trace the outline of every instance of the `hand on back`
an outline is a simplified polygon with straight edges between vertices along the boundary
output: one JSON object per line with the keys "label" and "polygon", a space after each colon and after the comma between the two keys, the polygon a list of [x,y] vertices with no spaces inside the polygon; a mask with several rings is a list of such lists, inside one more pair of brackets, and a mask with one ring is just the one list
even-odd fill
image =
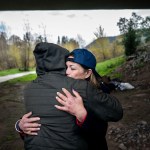
{"label": "hand on back", "polygon": [[82,122],[87,114],[87,112],[85,108],[84,107],[83,101],[81,95],[80,97],[79,93],[74,90],[72,90],[72,91],[74,95],[74,96],[67,90],[64,88],[62,88],[62,90],[64,94],[63,94],[59,92],[57,92],[56,100],[63,106],[61,106],[55,105],[56,108],[60,110],[65,111],[75,116],[77,116],[75,117],[79,120],[78,121]]}
{"label": "hand on back", "polygon": [[31,118],[32,112],[28,112],[30,113],[25,114],[20,121],[19,124],[20,129],[26,134],[33,135],[37,135],[37,132],[41,129],[39,127],[42,125],[36,122],[40,120],[40,118],[38,117],[32,117]]}

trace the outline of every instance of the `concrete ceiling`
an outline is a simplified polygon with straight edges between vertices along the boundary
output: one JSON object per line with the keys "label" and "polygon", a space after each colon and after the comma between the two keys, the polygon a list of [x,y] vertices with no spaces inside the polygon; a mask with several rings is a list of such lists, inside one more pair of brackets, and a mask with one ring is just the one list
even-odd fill
{"label": "concrete ceiling", "polygon": [[150,0],[1,0],[0,5],[0,10],[72,10],[89,9],[150,9]]}

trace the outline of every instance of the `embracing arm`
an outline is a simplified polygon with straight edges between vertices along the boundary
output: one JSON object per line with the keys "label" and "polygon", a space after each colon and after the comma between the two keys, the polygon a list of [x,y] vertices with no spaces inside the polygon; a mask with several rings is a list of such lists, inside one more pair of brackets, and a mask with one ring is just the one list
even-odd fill
{"label": "embracing arm", "polygon": [[83,106],[83,103],[82,98],[79,94],[79,93],[73,90],[73,92],[75,96],[71,95],[71,93],[65,89],[64,88],[62,89],[65,94],[65,95],[59,92],[57,94],[56,100],[61,104],[63,105],[61,106],[55,105],[56,108],[60,110],[65,111],[75,116],[76,116],[77,120],[78,120],[83,123],[85,121],[87,114],[87,112],[91,112],[93,114],[98,118],[104,121],[108,122],[113,121],[115,122],[120,120],[123,116],[123,110],[121,105],[117,98],[114,98],[116,97],[109,95],[111,94],[100,93],[100,91],[95,88],[91,86],[89,86],[89,88],[87,90],[87,99]]}
{"label": "embracing arm", "polygon": [[89,109],[95,115],[99,118],[105,121],[111,121],[115,122],[121,120],[123,116],[123,109],[121,104],[117,98],[109,94],[103,93],[102,93],[97,89],[90,85],[88,86],[87,95],[88,99],[86,104],[85,104],[87,109]]}
{"label": "embracing arm", "polygon": [[38,117],[31,117],[32,113],[33,112],[30,112],[24,115],[23,116],[21,119],[16,122],[15,127],[16,131],[20,133],[20,134],[22,138],[23,134],[33,135],[37,135],[37,131],[41,129],[39,127],[42,125],[37,122],[38,121],[41,119]]}

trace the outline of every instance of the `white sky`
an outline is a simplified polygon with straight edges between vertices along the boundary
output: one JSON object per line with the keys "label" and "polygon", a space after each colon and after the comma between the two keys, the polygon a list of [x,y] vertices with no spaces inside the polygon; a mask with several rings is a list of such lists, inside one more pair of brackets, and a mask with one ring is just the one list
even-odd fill
{"label": "white sky", "polygon": [[148,16],[150,16],[150,9],[142,10],[144,9],[136,10],[137,9],[131,10],[128,9],[124,10],[69,10],[61,11],[63,10],[57,11],[59,10],[53,11],[0,11],[0,22],[4,22],[9,28],[9,35],[10,35],[14,34],[19,36],[22,38],[25,31],[24,29],[25,23],[29,22],[32,34],[37,33],[43,35],[43,30],[42,26],[45,26],[46,32],[49,42],[53,42],[56,43],[57,41],[58,36],[62,37],[63,36],[68,36],[68,38],[72,38],[76,39],[78,34],[79,35],[85,40],[87,45],[91,40],[92,42],[95,37],[94,33],[100,25],[104,28],[104,33],[108,36],[113,36],[118,35],[120,34],[119,29],[117,25],[117,21],[118,22],[120,17],[130,18],[133,11],[134,12],[143,17]]}

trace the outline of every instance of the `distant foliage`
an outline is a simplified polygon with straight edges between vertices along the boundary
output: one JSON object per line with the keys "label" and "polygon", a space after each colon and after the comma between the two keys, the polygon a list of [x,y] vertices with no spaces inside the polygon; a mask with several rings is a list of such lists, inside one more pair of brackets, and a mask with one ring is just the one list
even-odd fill
{"label": "distant foliage", "polygon": [[127,33],[126,32],[124,38],[123,39],[123,43],[125,47],[125,55],[128,56],[129,56],[135,53],[136,49],[139,44],[139,41],[136,40],[136,31],[134,29],[130,28],[129,29]]}
{"label": "distant foliage", "polygon": [[64,36],[63,35],[62,40],[60,45],[70,51],[71,51],[76,48],[79,48],[79,44],[76,40],[71,38],[70,40],[66,35],[66,37]]}
{"label": "distant foliage", "polygon": [[[150,38],[150,17],[146,17],[145,19],[140,16],[139,17],[136,13],[132,13],[132,14],[131,18],[128,19],[124,18],[120,18],[118,23],[117,24],[121,33],[123,36],[123,44],[125,48],[125,55],[128,56],[129,56],[135,53],[138,46],[143,42],[143,43],[148,41]],[[142,37],[144,37],[144,42],[142,41]]]}
{"label": "distant foliage", "polygon": [[97,62],[100,62],[108,59],[113,58],[117,56],[123,55],[124,51],[124,47],[122,45],[121,40],[122,42],[122,37],[120,36],[116,36],[118,37],[103,37],[99,38],[94,41],[89,45],[86,48],[90,50],[95,56],[97,60]]}

